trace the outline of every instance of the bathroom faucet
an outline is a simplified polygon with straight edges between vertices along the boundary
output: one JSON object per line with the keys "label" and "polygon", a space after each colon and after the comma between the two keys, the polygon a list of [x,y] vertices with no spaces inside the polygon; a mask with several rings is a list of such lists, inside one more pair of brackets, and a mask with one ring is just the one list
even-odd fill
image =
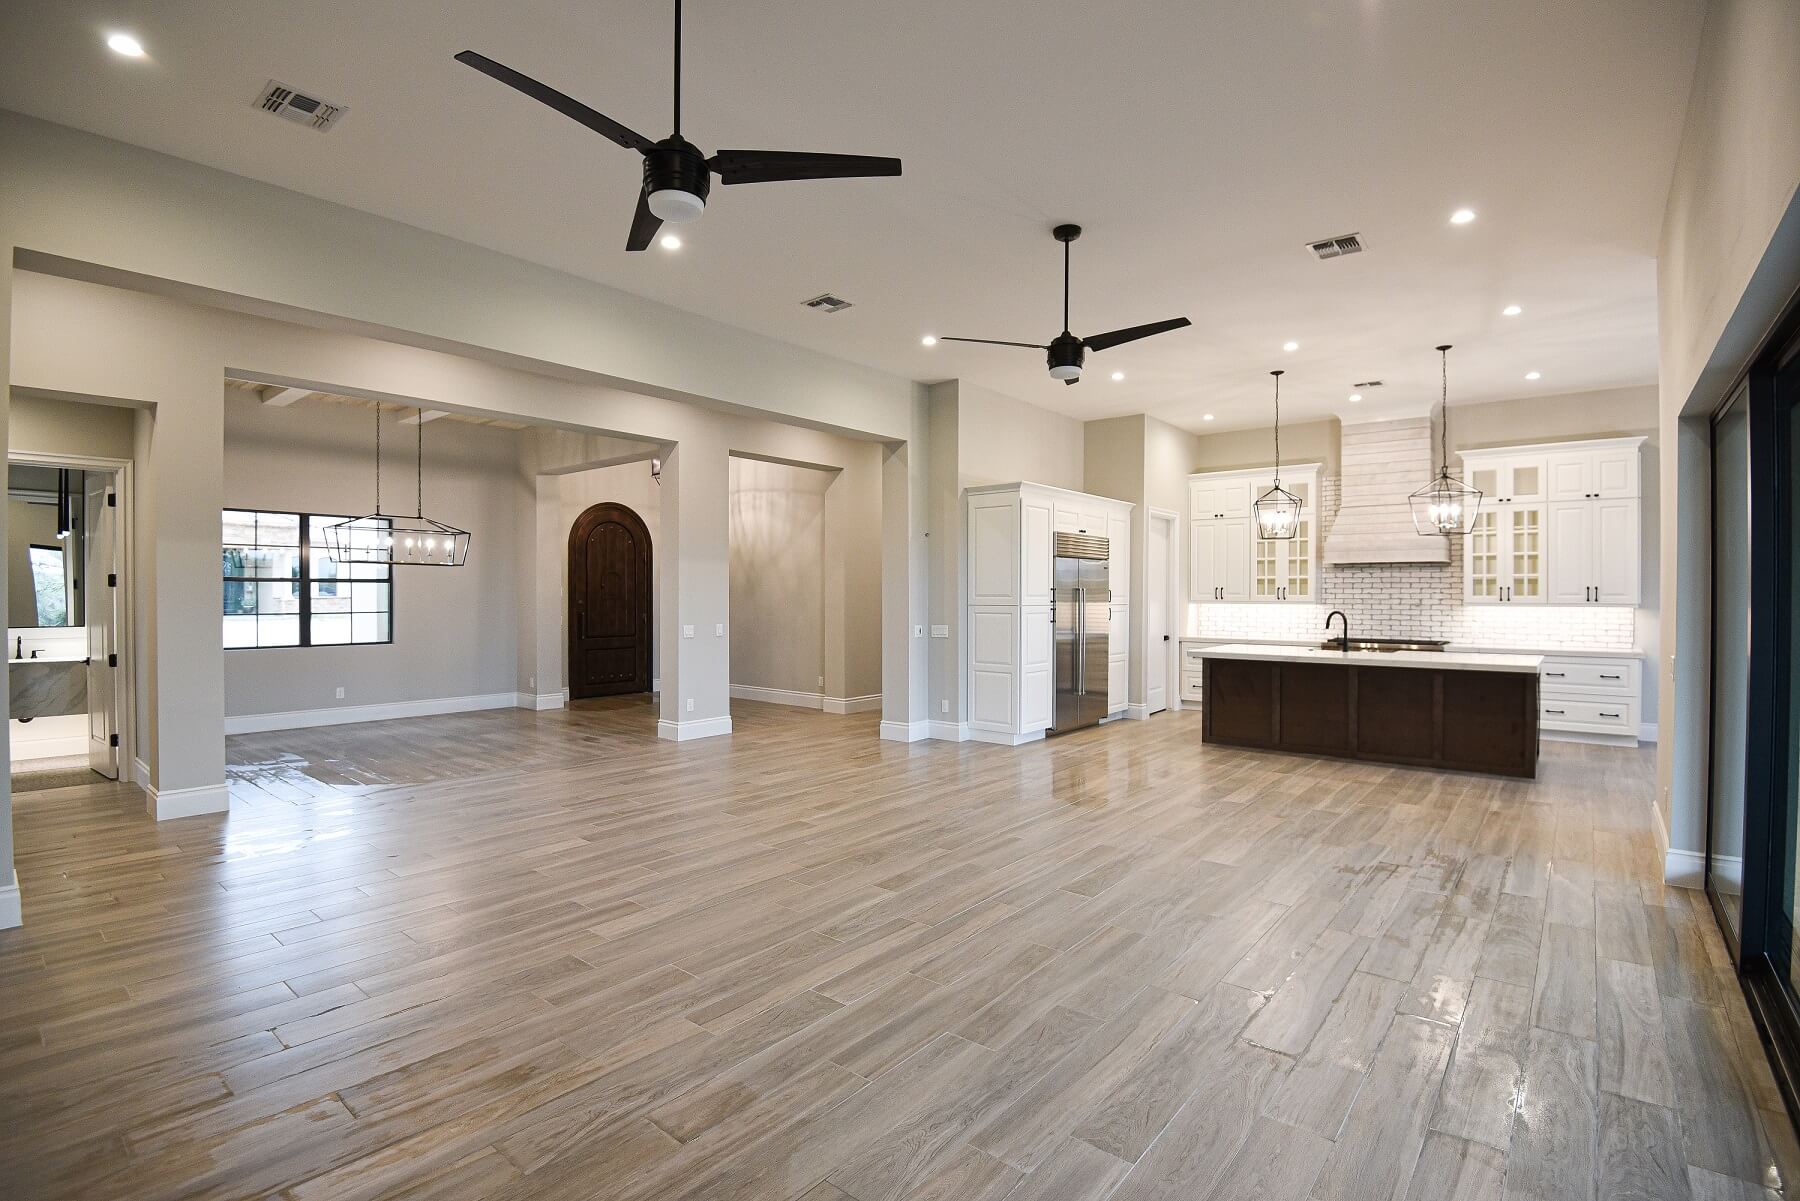
{"label": "bathroom faucet", "polygon": [[1343,611],[1335,610],[1328,614],[1325,625],[1328,634],[1333,617],[1342,620],[1342,635],[1339,641],[1340,650],[1347,653],[1349,649],[1348,620],[1346,615]]}

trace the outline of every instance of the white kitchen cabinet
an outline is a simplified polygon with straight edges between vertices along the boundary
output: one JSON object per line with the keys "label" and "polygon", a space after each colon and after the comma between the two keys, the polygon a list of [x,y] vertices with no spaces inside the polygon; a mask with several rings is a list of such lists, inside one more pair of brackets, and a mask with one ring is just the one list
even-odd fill
{"label": "white kitchen cabinet", "polygon": [[1250,518],[1225,518],[1192,521],[1190,537],[1191,592],[1194,599],[1202,601],[1246,601],[1250,599]]}
{"label": "white kitchen cabinet", "polygon": [[1548,594],[1545,542],[1546,506],[1541,503],[1489,504],[1484,498],[1467,539],[1464,558],[1465,598],[1472,602],[1518,604],[1544,603]]}
{"label": "white kitchen cabinet", "polygon": [[1298,498],[1302,506],[1294,539],[1266,540],[1256,537],[1253,502],[1270,488],[1273,482],[1272,468],[1190,475],[1190,598],[1198,602],[1310,602],[1316,599],[1319,542],[1315,507],[1319,464],[1298,464],[1282,469],[1281,484]]}
{"label": "white kitchen cabinet", "polygon": [[[1469,603],[1638,604],[1640,556],[1639,437],[1463,452],[1465,478],[1484,494],[1475,524],[1465,543],[1465,598]],[[1526,499],[1532,491],[1548,499]]]}
{"label": "white kitchen cabinet", "polygon": [[1546,656],[1540,668],[1540,731],[1547,737],[1637,745],[1642,717],[1641,660],[1635,657],[1580,657]]}
{"label": "white kitchen cabinet", "polygon": [[968,586],[966,664],[968,736],[976,740],[1015,744],[1042,737],[1054,718],[1055,687],[1053,600],[1054,533],[1083,532],[1109,537],[1108,572],[1111,597],[1107,685],[1109,714],[1122,713],[1127,707],[1130,607],[1128,598],[1132,504],[1027,482],[971,489],[964,494]]}

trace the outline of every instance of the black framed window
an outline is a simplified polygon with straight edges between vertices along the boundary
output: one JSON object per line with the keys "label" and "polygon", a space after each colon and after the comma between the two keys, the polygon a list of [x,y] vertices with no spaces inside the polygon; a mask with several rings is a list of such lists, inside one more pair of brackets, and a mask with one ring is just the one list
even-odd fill
{"label": "black framed window", "polygon": [[323,529],[348,517],[283,511],[228,509],[222,511],[223,646],[227,649],[383,644],[393,641],[393,582],[391,565],[376,563],[337,564],[324,550]]}

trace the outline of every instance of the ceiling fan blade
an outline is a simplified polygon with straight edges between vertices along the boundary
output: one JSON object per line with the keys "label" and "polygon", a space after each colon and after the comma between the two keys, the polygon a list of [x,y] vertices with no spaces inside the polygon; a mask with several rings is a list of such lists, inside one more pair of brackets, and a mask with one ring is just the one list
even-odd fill
{"label": "ceiling fan blade", "polygon": [[794,180],[899,176],[903,165],[899,159],[873,156],[754,150],[719,150],[707,163],[726,185]]}
{"label": "ceiling fan blade", "polygon": [[544,84],[476,52],[467,50],[455,55],[455,59],[493,78],[550,107],[625,148],[645,152],[654,145],[650,140],[584,104]]}
{"label": "ceiling fan blade", "polygon": [[1191,321],[1183,317],[1108,332],[1083,339],[1088,349],[1097,351],[1191,325]]}
{"label": "ceiling fan blade", "polygon": [[626,251],[635,252],[646,250],[660,228],[662,221],[651,212],[648,205],[647,192],[641,189],[626,246]]}
{"label": "ceiling fan blade", "polygon": [[1047,350],[1048,346],[1011,341],[943,336],[939,338],[939,342],[948,341],[997,345],[1025,348],[1037,350]]}

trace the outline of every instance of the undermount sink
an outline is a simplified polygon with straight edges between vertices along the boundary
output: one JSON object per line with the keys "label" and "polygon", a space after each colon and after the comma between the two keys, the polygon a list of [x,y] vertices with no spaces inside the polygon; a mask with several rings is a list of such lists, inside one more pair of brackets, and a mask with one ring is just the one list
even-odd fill
{"label": "undermount sink", "polygon": [[1329,639],[1320,644],[1321,649],[1331,650],[1388,653],[1407,651],[1442,651],[1447,644],[1441,640],[1405,639],[1353,639],[1346,645],[1340,639]]}

